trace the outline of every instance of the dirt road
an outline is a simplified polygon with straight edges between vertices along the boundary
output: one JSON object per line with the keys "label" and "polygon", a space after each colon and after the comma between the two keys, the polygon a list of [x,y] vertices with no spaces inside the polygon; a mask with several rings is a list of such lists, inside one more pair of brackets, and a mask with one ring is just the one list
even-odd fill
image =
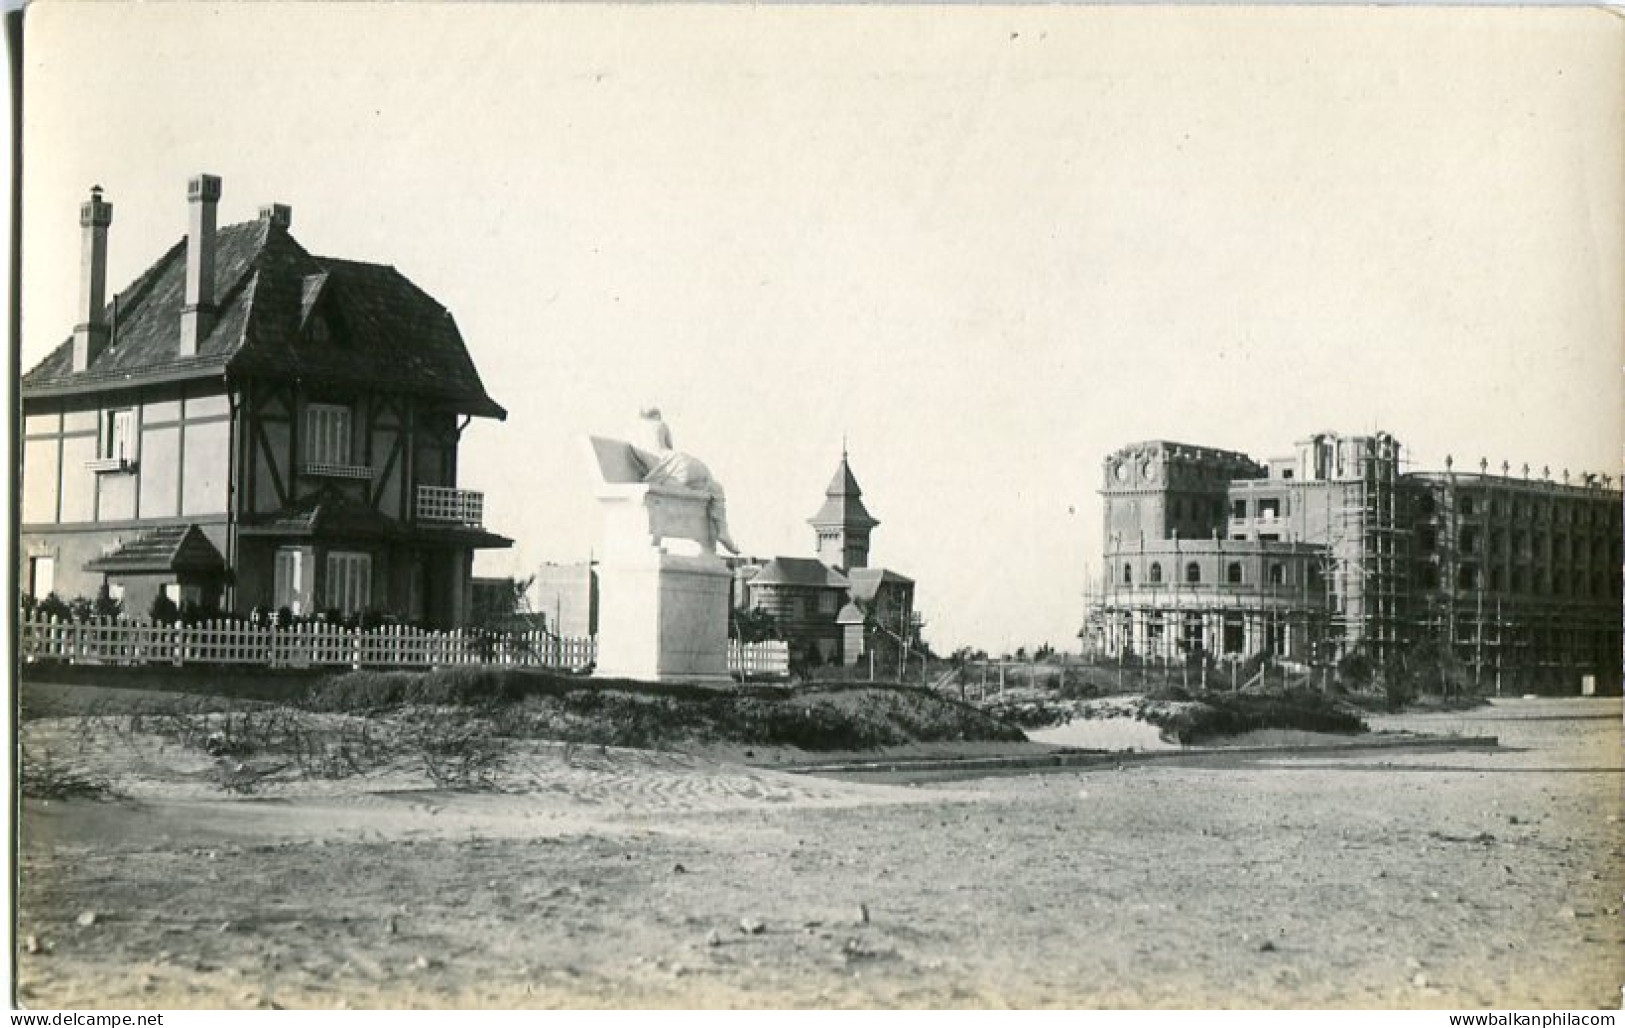
{"label": "dirt road", "polygon": [[1146,765],[937,783],[831,781],[660,753],[536,750],[500,795],[456,795],[374,781],[367,791],[289,792],[241,798],[146,783],[121,801],[24,804],[19,931],[41,950],[21,957],[22,1001],[29,1006],[823,1006],[1618,1007],[1624,970],[1620,701],[1542,700],[1373,725],[1499,736],[1501,748],[1236,760],[1212,767]]}

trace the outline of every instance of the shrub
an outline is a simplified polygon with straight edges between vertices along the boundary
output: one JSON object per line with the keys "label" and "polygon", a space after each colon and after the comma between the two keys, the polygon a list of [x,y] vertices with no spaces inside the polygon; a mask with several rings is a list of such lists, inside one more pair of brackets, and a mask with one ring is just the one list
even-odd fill
{"label": "shrub", "polygon": [[173,625],[179,618],[179,609],[173,600],[161,590],[154,598],[148,609],[148,616],[154,622],[165,625]]}
{"label": "shrub", "polygon": [[23,797],[53,800],[76,798],[102,799],[114,796],[111,781],[84,774],[56,761],[48,750],[23,747],[22,758],[18,784]]}
{"label": "shrub", "polygon": [[525,678],[523,672],[502,668],[475,666],[423,672],[403,671],[354,671],[329,677],[318,683],[306,697],[305,706],[314,710],[352,712],[364,712],[404,706],[457,706],[484,705],[515,701],[523,697]]}
{"label": "shrub", "polygon": [[415,721],[408,731],[407,740],[422,761],[425,771],[436,786],[443,789],[484,790],[495,788],[494,777],[506,762],[510,743],[493,732],[490,723],[467,715],[449,716],[441,712],[430,712]]}
{"label": "shrub", "polygon": [[37,604],[37,613],[40,617],[48,619],[53,618],[64,621],[71,619],[71,612],[68,604],[61,599],[56,593],[52,592]]}
{"label": "shrub", "polygon": [[100,587],[94,601],[92,613],[97,617],[104,618],[115,618],[121,616],[123,612],[123,601],[112,597],[109,584],[105,581]]}
{"label": "shrub", "polygon": [[1281,729],[1344,734],[1354,734],[1366,731],[1367,727],[1358,713],[1317,692],[1295,690],[1270,694],[1225,693],[1206,696],[1201,701],[1183,705],[1167,714],[1141,709],[1147,720],[1159,725],[1165,735],[1185,745],[1212,738],[1236,735],[1255,730]]}
{"label": "shrub", "polygon": [[1338,661],[1336,670],[1338,682],[1348,688],[1359,690],[1369,687],[1376,678],[1377,667],[1367,654],[1361,651],[1355,651],[1345,655]]}

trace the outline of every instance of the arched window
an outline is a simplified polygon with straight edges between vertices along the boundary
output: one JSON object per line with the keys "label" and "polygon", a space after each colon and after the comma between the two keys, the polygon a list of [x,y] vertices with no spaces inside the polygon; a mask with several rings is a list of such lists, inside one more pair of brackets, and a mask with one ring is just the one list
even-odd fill
{"label": "arched window", "polygon": [[1162,581],[1162,571],[1160,562],[1154,562],[1150,565],[1149,572],[1149,581],[1153,584],[1160,584]]}
{"label": "arched window", "polygon": [[1240,562],[1233,562],[1227,565],[1226,574],[1226,581],[1230,584],[1241,584],[1243,580],[1242,566]]}
{"label": "arched window", "polygon": [[1133,571],[1131,563],[1124,563],[1122,570],[1122,580],[1123,584],[1132,584],[1133,580]]}
{"label": "arched window", "polygon": [[1272,562],[1269,567],[1269,584],[1274,585],[1282,585],[1285,581],[1285,568],[1283,563],[1279,562]]}
{"label": "arched window", "polygon": [[1195,584],[1201,582],[1201,571],[1199,563],[1193,561],[1187,564],[1185,570],[1185,579],[1187,583]]}

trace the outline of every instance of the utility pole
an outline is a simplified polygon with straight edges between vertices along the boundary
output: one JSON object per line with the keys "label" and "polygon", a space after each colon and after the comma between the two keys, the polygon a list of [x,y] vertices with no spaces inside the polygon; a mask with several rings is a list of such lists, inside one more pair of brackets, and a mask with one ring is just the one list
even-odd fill
{"label": "utility pole", "polygon": [[1482,569],[1479,570],[1477,597],[1474,678],[1475,694],[1480,691],[1482,666],[1483,662],[1483,592]]}

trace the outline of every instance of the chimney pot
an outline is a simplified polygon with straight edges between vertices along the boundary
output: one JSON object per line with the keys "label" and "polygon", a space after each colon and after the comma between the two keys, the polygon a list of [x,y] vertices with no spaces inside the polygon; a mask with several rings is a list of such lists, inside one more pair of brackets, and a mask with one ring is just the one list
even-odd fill
{"label": "chimney pot", "polygon": [[200,202],[211,203],[218,202],[221,196],[222,188],[222,180],[217,176],[206,174],[201,174],[190,179],[188,185],[188,201],[194,203]]}
{"label": "chimney pot", "polygon": [[213,327],[216,310],[214,291],[214,261],[216,245],[216,206],[223,190],[220,177],[202,173],[188,181],[189,226],[184,304],[182,308],[179,356],[196,356],[200,342],[206,338]]}
{"label": "chimney pot", "polygon": [[72,371],[85,371],[108,345],[111,334],[105,319],[105,301],[108,228],[112,219],[112,205],[103,201],[103,189],[98,185],[92,187],[89,200],[81,205],[80,220],[82,231],[81,287],[78,315],[73,334]]}
{"label": "chimney pot", "polygon": [[259,216],[262,221],[267,221],[286,230],[291,227],[291,206],[279,203],[273,203],[260,206]]}

